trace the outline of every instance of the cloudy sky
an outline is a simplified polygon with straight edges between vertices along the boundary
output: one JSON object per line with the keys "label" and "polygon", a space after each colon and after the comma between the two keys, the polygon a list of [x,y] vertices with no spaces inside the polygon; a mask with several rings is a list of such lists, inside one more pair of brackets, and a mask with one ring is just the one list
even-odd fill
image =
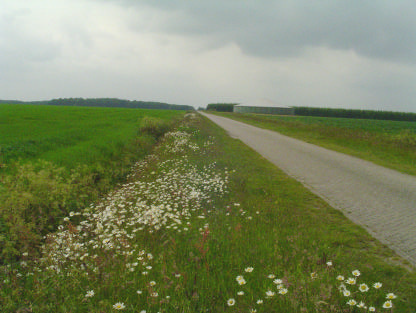
{"label": "cloudy sky", "polygon": [[211,102],[243,102],[259,98],[266,98],[284,105],[387,110],[416,112],[416,0],[406,0],[205,0],[0,0],[0,99],[38,100],[65,97],[114,97],[133,100],[149,100],[204,107]]}

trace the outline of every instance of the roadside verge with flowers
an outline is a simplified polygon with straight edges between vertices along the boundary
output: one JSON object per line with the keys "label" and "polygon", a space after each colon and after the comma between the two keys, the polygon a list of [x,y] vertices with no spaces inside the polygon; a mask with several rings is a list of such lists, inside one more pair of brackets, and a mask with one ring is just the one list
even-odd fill
{"label": "roadside verge with flowers", "polygon": [[382,312],[414,312],[416,301],[414,294],[416,275],[406,263],[373,239],[361,228],[351,223],[343,216],[238,141],[228,138],[224,132],[202,117],[191,113],[178,129],[166,135],[154,153],[134,166],[127,182],[97,203],[81,212],[73,212],[63,218],[58,232],[47,236],[41,259],[33,259],[25,253],[20,263],[1,269],[1,303],[3,312],[117,312],[352,312],[371,311]]}

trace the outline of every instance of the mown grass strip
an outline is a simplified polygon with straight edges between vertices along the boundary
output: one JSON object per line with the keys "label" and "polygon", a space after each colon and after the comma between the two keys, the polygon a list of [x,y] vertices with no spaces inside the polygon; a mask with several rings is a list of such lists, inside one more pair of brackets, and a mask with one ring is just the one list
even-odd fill
{"label": "mown grass strip", "polygon": [[[378,311],[392,311],[382,308],[390,305],[390,296],[394,311],[413,312],[416,305],[414,294],[416,275],[409,265],[346,218],[242,143],[227,136],[224,131],[203,117],[192,117],[187,125],[181,126],[178,131],[166,137],[163,145],[144,161],[137,164],[128,183],[88,210],[70,215],[64,221],[60,232],[49,238],[43,259],[31,260],[30,255],[24,256],[26,263],[2,268],[0,297],[6,312],[31,308],[35,311],[50,312],[173,312],[361,312],[357,307],[362,300],[367,309],[374,307]],[[378,289],[373,286],[379,282],[383,285]]]}
{"label": "mown grass strip", "polygon": [[281,116],[246,114],[225,113],[211,112],[211,113],[234,119],[243,122],[262,128],[268,129],[330,149],[358,157],[386,167],[394,169],[412,175],[416,175],[416,122],[408,122],[373,120],[338,118],[313,117],[291,116]]}

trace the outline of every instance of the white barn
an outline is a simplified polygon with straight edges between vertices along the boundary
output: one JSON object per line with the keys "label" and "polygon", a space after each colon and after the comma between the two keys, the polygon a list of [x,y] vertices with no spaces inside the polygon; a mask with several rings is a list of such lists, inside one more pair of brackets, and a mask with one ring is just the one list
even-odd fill
{"label": "white barn", "polygon": [[295,110],[293,107],[283,106],[277,104],[269,100],[262,99],[260,100],[252,101],[248,103],[244,103],[240,104],[234,106],[233,111],[237,113],[252,113],[264,114],[287,115],[295,115]]}

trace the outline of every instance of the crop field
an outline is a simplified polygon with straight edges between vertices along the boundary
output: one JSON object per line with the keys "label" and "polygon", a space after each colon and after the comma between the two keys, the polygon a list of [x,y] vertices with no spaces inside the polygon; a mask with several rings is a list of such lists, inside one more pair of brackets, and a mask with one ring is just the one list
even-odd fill
{"label": "crop field", "polygon": [[7,312],[193,312],[414,312],[416,301],[414,294],[416,274],[410,265],[346,218],[242,143],[227,136],[225,132],[203,117],[191,113],[173,130],[165,134],[151,154],[134,164],[125,182],[89,206],[60,216],[57,231],[48,233],[39,248],[39,252],[24,250],[16,260],[0,267],[0,307]]}
{"label": "crop field", "polygon": [[317,117],[305,116],[285,116],[250,114],[216,113],[217,114],[251,124],[255,126],[277,131],[285,135],[291,136],[317,145],[368,160],[380,165],[413,175],[416,175],[416,122],[376,120],[344,118]]}
{"label": "crop field", "polygon": [[416,135],[416,123],[414,122],[397,121],[377,120],[347,118],[316,117],[308,116],[273,116],[261,115],[265,120],[289,122],[310,125],[320,125],[318,126],[345,128],[381,134],[398,135],[407,130]]}
{"label": "crop field", "polygon": [[105,162],[132,142],[137,135],[141,119],[146,116],[168,120],[185,114],[177,111],[100,108],[21,105],[11,105],[1,104],[0,109],[0,164],[10,164],[20,159],[24,161],[40,159],[50,161],[56,164],[71,168],[79,164],[93,164],[101,161]]}

